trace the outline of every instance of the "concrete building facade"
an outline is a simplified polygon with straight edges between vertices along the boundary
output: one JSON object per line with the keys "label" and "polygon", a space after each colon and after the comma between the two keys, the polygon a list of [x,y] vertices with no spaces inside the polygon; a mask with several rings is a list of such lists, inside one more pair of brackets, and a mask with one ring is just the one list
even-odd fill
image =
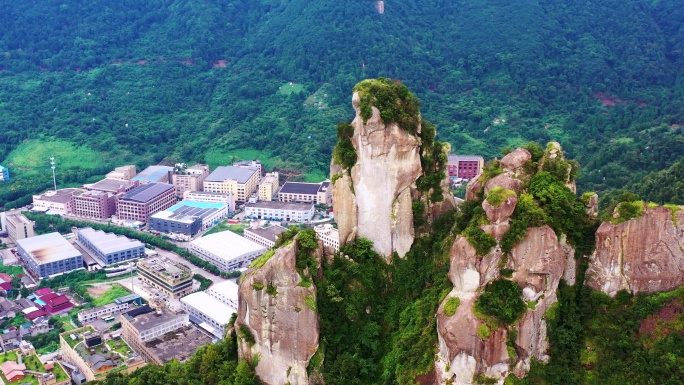
{"label": "concrete building facade", "polygon": [[258,160],[248,160],[244,161],[241,161],[233,163],[233,166],[237,167],[246,168],[256,169],[258,172],[260,177],[264,176],[264,171],[265,171],[260,161]]}
{"label": "concrete building facade", "polygon": [[278,236],[287,230],[286,228],[281,226],[275,225],[276,226],[262,227],[251,227],[244,230],[244,237],[249,240],[266,247],[270,248],[274,247]]}
{"label": "concrete building facade", "polygon": [[324,224],[313,227],[318,237],[318,239],[322,241],[324,245],[328,247],[337,252],[340,248],[339,241],[339,231],[330,224]]}
{"label": "concrete building facade", "polygon": [[72,188],[66,188],[68,189],[52,190],[47,191],[43,194],[37,195],[33,195],[33,210],[38,211],[43,211],[61,215],[66,214],[71,214],[73,210],[73,203],[72,196],[77,192],[83,190]]}
{"label": "concrete building facade", "polygon": [[176,194],[180,199],[186,191],[202,191],[204,179],[209,175],[209,166],[205,164],[198,164],[188,167],[182,163],[178,163],[169,174],[169,182],[176,188]]}
{"label": "concrete building facade", "polygon": [[247,204],[245,207],[245,216],[251,218],[259,219],[276,220],[290,222],[296,222],[301,223],[310,221],[314,215],[314,203],[307,203],[268,201],[259,201],[261,202]]}
{"label": "concrete building facade", "polygon": [[221,166],[212,172],[204,181],[204,191],[227,194],[233,194],[237,202],[246,202],[249,197],[256,191],[260,176],[258,169],[254,168],[246,168],[234,166]]}
{"label": "concrete building facade", "polygon": [[184,265],[160,258],[155,257],[139,261],[137,265],[138,272],[143,281],[153,286],[173,298],[179,298],[192,292],[192,287],[193,283],[191,269]]}
{"label": "concrete building facade", "polygon": [[188,313],[190,320],[209,332],[217,338],[223,338],[232,315],[235,311],[229,306],[205,292],[197,292],[186,296],[181,299],[181,308]]}
{"label": "concrete building facade", "polygon": [[106,175],[106,178],[111,179],[127,180],[131,180],[136,174],[136,165],[124,165],[126,166],[117,167],[111,172]]}
{"label": "concrete building facade", "polygon": [[207,293],[230,307],[236,313],[238,309],[238,300],[239,302],[238,294],[239,288],[237,284],[230,280],[229,280],[213,285],[206,290]]}
{"label": "concrete building facade", "polygon": [[276,171],[271,173],[268,173],[260,180],[258,188],[258,200],[265,201],[269,201],[273,200],[274,195],[278,192],[279,188],[279,175]]}
{"label": "concrete building facade", "polygon": [[176,203],[175,190],[173,186],[165,183],[147,183],[139,186],[133,189],[118,199],[117,204],[117,215],[118,219],[147,222],[150,216],[160,211],[167,209]]}
{"label": "concrete building facade", "polygon": [[227,205],[228,214],[232,214],[235,209],[235,199],[234,194],[228,193],[227,194],[221,193],[212,192],[204,191],[188,191],[183,194],[183,200],[186,201],[204,202],[213,203],[223,203]]}
{"label": "concrete building facade", "polygon": [[88,228],[77,229],[77,238],[80,244],[89,250],[93,256],[101,261],[103,265],[110,265],[134,259],[143,258],[145,255],[145,248],[143,243],[137,240],[132,240],[127,237]]}
{"label": "concrete building facade", "polygon": [[126,311],[129,309],[129,303],[113,303],[89,309],[81,310],[78,314],[78,320],[83,324],[97,319]]}
{"label": "concrete building facade", "polygon": [[35,236],[33,221],[28,220],[20,211],[11,211],[2,214],[1,218],[2,220],[2,228],[7,232],[9,237],[12,242],[15,242],[19,239],[29,238]]}
{"label": "concrete building facade", "polygon": [[29,238],[16,240],[17,250],[20,258],[34,277],[46,278],[57,274],[70,272],[74,270],[83,269],[83,261],[81,253],[57,232],[54,232]]}
{"label": "concrete building facade", "polygon": [[115,195],[125,193],[140,185],[139,181],[124,180],[116,179],[106,178],[93,184],[84,185],[84,188],[89,191],[99,191],[109,193]]}
{"label": "concrete building facade", "polygon": [[481,173],[484,166],[484,159],[482,156],[468,155],[448,155],[448,176],[454,178],[471,179],[477,176]]}
{"label": "concrete building facade", "polygon": [[315,204],[328,205],[332,205],[332,197],[330,187],[330,182],[326,180],[320,183],[285,182],[278,192],[278,200],[282,202],[310,202]]}
{"label": "concrete building facade", "polygon": [[233,271],[244,267],[248,267],[252,261],[268,250],[265,247],[255,243],[230,231],[226,231],[218,233],[212,234],[191,241],[188,249],[191,253],[204,260],[216,266],[222,271]]}
{"label": "concrete building facade", "polygon": [[110,193],[94,190],[96,191],[85,191],[75,193],[72,197],[72,214],[76,216],[89,218],[102,219],[109,218],[116,213],[116,197]]}

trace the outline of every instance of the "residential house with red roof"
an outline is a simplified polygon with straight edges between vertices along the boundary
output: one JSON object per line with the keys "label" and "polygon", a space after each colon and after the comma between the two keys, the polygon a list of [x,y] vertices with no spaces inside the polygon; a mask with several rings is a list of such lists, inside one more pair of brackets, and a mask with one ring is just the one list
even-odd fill
{"label": "residential house with red roof", "polygon": [[42,308],[49,314],[54,315],[69,311],[73,308],[73,305],[67,297],[63,295],[59,295],[52,298],[46,301],[46,305]]}
{"label": "residential house with red roof", "polygon": [[19,364],[13,361],[7,361],[0,365],[0,369],[9,383],[13,382],[18,381],[24,378],[24,371],[26,370],[26,366],[23,364]]}
{"label": "residential house with red roof", "polygon": [[53,290],[49,288],[40,288],[42,289],[38,289],[33,293],[37,296],[40,297],[48,294],[53,293]]}
{"label": "residential house with red roof", "polygon": [[5,273],[0,273],[0,278],[2,281],[10,283],[12,281],[12,277]]}

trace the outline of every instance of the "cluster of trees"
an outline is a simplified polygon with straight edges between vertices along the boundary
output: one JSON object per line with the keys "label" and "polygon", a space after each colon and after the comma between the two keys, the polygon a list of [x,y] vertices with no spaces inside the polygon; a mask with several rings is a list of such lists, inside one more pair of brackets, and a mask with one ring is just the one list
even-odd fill
{"label": "cluster of trees", "polygon": [[[429,3],[410,0],[387,4],[381,16],[371,2],[361,5],[300,0],[279,4],[268,1],[203,1],[153,0],[142,4],[77,0],[67,4],[36,2],[20,4],[5,1],[1,6],[9,24],[0,32],[0,78],[1,161],[25,139],[54,137],[89,146],[114,163],[149,164],[167,160],[202,161],[210,150],[226,153],[248,147],[272,157],[279,168],[303,170],[311,175],[326,175],[334,142],[334,123],[350,119],[349,92],[363,78],[382,77],[400,79],[424,101],[423,116],[440,126],[439,140],[451,142],[454,152],[496,156],[499,148],[527,142],[557,140],[587,168],[580,178],[580,187],[601,193],[668,166],[684,155],[682,86],[682,12],[677,0],[605,2],[584,5],[557,0],[536,4],[515,4],[499,0],[481,6],[462,1]],[[11,202],[47,187],[47,183],[16,179],[16,187],[0,186],[0,202]],[[282,93],[279,86],[291,81],[302,85],[301,91]]]}

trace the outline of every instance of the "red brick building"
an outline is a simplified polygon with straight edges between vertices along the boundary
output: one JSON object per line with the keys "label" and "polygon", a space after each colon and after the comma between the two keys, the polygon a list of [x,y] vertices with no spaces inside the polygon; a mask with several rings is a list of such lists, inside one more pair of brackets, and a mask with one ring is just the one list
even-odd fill
{"label": "red brick building", "polygon": [[77,216],[89,218],[106,219],[115,214],[116,204],[116,197],[111,193],[94,190],[72,195],[72,213]]}
{"label": "red brick building", "polygon": [[448,155],[448,174],[450,178],[472,179],[481,173],[484,166],[484,160],[482,156],[468,155]]}

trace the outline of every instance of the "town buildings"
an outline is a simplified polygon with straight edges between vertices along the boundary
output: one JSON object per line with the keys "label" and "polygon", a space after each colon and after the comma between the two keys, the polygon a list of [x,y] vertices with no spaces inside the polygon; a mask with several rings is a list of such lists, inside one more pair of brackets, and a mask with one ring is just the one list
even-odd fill
{"label": "town buildings", "polygon": [[268,173],[259,181],[258,190],[258,200],[265,201],[271,201],[274,195],[278,192],[279,186],[279,175],[276,171],[272,173]]}
{"label": "town buildings", "polygon": [[110,179],[131,180],[136,174],[136,165],[126,165],[124,166],[118,167],[113,171],[107,174],[105,178]]}
{"label": "town buildings", "polygon": [[127,237],[92,229],[88,227],[77,230],[77,239],[80,245],[88,249],[95,258],[99,259],[103,266],[119,263],[134,259],[145,257],[145,248],[143,243],[137,240],[132,240]]}
{"label": "town buildings", "polygon": [[128,310],[130,305],[128,302],[118,303],[115,302],[101,306],[89,309],[79,311],[77,316],[79,321],[83,324],[90,322],[94,320],[115,314],[117,314]]}
{"label": "town buildings", "polygon": [[167,209],[151,216],[150,221],[150,229],[167,233],[180,233],[193,236],[198,232],[213,226],[223,219],[227,217],[228,213],[227,205],[223,203],[216,203],[189,201],[182,201]]}
{"label": "town buildings", "polygon": [[8,236],[12,242],[16,242],[19,239],[23,239],[35,236],[33,222],[29,220],[19,211],[11,211],[0,214],[0,219],[2,222],[2,227],[8,234]]}
{"label": "town buildings", "polygon": [[10,174],[8,168],[4,167],[5,166],[0,165],[0,181],[10,182]]}
{"label": "town buildings", "polygon": [[72,195],[72,211],[73,215],[81,217],[100,219],[107,219],[116,213],[116,196],[110,193],[94,190],[96,191],[80,191]]}
{"label": "town buildings", "polygon": [[228,194],[231,193],[235,196],[236,201],[241,202],[245,202],[255,191],[261,176],[259,170],[255,168],[248,168],[233,166],[221,166],[214,170],[204,181],[204,191]]}
{"label": "town buildings", "polygon": [[2,375],[4,383],[10,385],[25,384],[48,385],[70,385],[71,380],[62,367],[57,361],[43,363],[36,354],[35,349],[31,343],[27,341],[21,341],[17,346],[18,349],[6,350],[4,354],[0,354],[0,371]]}
{"label": "town buildings", "polygon": [[137,265],[138,271],[143,281],[153,286],[173,298],[178,298],[183,296],[192,292],[192,271],[185,265],[160,258],[154,257],[139,261]]}
{"label": "town buildings", "polygon": [[315,204],[328,205],[332,205],[332,199],[330,187],[330,182],[326,180],[326,181],[319,183],[285,182],[278,193],[278,200],[282,202],[310,202]]}
{"label": "town buildings", "polygon": [[217,338],[223,338],[226,328],[229,323],[234,310],[226,304],[206,292],[196,292],[181,298],[181,308],[188,313],[190,320],[209,332]]}
{"label": "town buildings", "polygon": [[270,248],[274,247],[278,236],[287,230],[286,228],[278,225],[275,225],[267,227],[259,227],[255,226],[248,228],[244,230],[244,237],[247,239],[265,247]]}
{"label": "town buildings", "polygon": [[182,311],[176,312],[165,309],[153,309],[146,305],[139,308],[129,311],[122,316],[122,335],[125,341],[135,348],[147,361],[158,365],[162,365],[170,360],[175,359],[181,362],[186,360],[195,352],[198,347],[209,344],[212,340],[210,336],[190,325],[188,313]]}
{"label": "town buildings", "polygon": [[145,365],[144,361],[126,342],[119,339],[106,341],[89,326],[72,330],[60,334],[60,351],[62,358],[67,364],[76,368],[80,373],[84,375],[87,381],[103,380],[113,370],[129,373]]}
{"label": "town buildings", "polygon": [[235,199],[234,194],[230,193],[220,193],[205,191],[188,191],[183,194],[183,200],[186,201],[204,202],[215,203],[223,203],[227,205],[228,214],[232,214],[235,209]]}
{"label": "town buildings", "polygon": [[482,156],[468,155],[450,155],[448,157],[448,175],[452,178],[470,179],[479,175],[484,167],[484,159]]}
{"label": "town buildings", "polygon": [[176,201],[174,186],[164,183],[156,183],[152,182],[141,185],[131,190],[120,198],[117,205],[117,215],[118,219],[147,222],[150,216],[158,212],[166,209],[172,206]]}
{"label": "town buildings", "polygon": [[106,178],[93,184],[88,184],[84,185],[84,188],[89,191],[99,191],[109,193],[114,195],[118,194],[125,193],[140,185],[140,181],[123,180],[110,178]]}
{"label": "town buildings", "polygon": [[43,194],[37,195],[33,195],[33,210],[47,212],[51,214],[58,214],[60,215],[73,213],[73,203],[72,196],[80,189],[70,188],[65,189],[47,191]]}
{"label": "town buildings", "polygon": [[289,221],[301,223],[309,221],[314,217],[314,203],[283,202],[273,201],[261,201],[259,202],[246,204],[245,209],[245,216],[250,218],[285,221]]}
{"label": "town buildings", "polygon": [[339,251],[340,246],[339,243],[339,231],[330,224],[324,224],[313,227],[315,232],[316,232],[318,239],[322,241],[325,246],[330,248],[336,252]]}
{"label": "town buildings", "polygon": [[142,171],[132,178],[133,181],[138,181],[142,184],[149,183],[169,183],[169,173],[173,171],[173,167],[156,165],[148,167]]}
{"label": "town buildings", "polygon": [[83,261],[81,253],[57,232],[40,235],[34,237],[17,240],[17,250],[20,258],[24,263],[27,269],[36,277],[46,278],[54,275],[79,269],[83,269]]}
{"label": "town buildings", "polygon": [[191,241],[188,250],[193,254],[200,258],[214,265],[223,271],[233,271],[250,265],[248,264],[268,250],[264,247],[230,231],[225,231],[208,235]]}
{"label": "town buildings", "polygon": [[256,169],[258,172],[260,178],[264,175],[264,169],[260,161],[258,160],[247,160],[245,161],[241,161],[233,163],[233,166],[237,167],[246,168]]}
{"label": "town buildings", "polygon": [[222,302],[230,307],[234,311],[232,312],[237,312],[238,308],[238,286],[234,281],[228,280],[223,282],[215,284],[209,287],[206,291],[208,294]]}
{"label": "town buildings", "polygon": [[203,181],[209,174],[209,166],[205,164],[198,164],[188,167],[182,163],[178,163],[169,174],[169,182],[176,188],[176,194],[180,199],[186,191],[201,191],[203,188]]}

